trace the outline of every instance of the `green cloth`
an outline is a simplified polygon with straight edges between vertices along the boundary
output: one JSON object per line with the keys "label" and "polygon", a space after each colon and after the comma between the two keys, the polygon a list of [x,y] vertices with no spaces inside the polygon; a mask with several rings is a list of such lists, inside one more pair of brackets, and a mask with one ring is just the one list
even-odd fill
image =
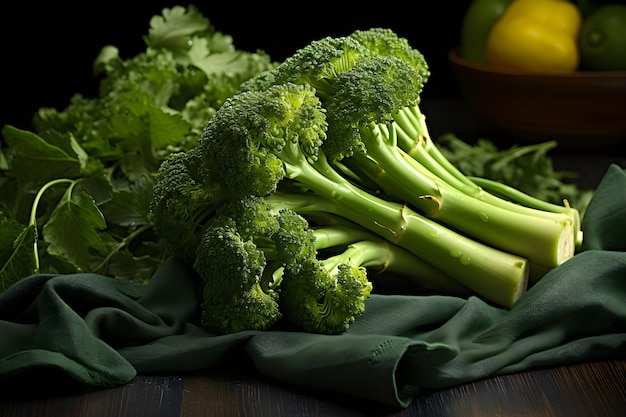
{"label": "green cloth", "polygon": [[264,332],[250,331],[227,335],[210,335],[198,326],[200,304],[197,276],[175,260],[168,261],[148,286],[141,286],[93,274],[39,275],[25,278],[0,295],[0,382],[9,382],[34,370],[43,369],[90,386],[107,386],[129,383],[137,373],[174,373],[211,367],[232,354],[247,355],[262,374],[292,384],[368,398],[382,403],[405,407],[424,390],[445,388],[486,377],[589,360],[624,357],[626,350],[626,182],[626,171],[612,164],[599,185],[583,219],[584,249],[570,260],[550,272],[526,293],[511,310],[497,308],[476,297],[465,299],[448,296],[374,295],[368,300],[365,312],[344,335],[315,335],[284,329]]}

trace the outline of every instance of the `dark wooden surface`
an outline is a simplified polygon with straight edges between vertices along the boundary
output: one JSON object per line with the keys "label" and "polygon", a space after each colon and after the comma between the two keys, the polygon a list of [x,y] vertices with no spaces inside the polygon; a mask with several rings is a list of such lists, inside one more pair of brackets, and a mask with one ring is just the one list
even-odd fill
{"label": "dark wooden surface", "polygon": [[426,417],[540,417],[623,417],[626,412],[626,360],[607,360],[532,371],[491,378],[438,391],[422,394],[405,409],[387,406],[365,399],[347,397],[325,392],[315,392],[269,380],[258,374],[247,364],[215,368],[191,373],[187,375],[139,376],[131,383],[115,388],[95,390],[73,387],[65,389],[61,387],[45,392],[28,392],[27,388],[20,387],[20,392],[3,391],[0,402],[0,417],[112,417],[218,417],[268,417],[287,416],[292,417],[325,416],[359,417],[363,416]]}

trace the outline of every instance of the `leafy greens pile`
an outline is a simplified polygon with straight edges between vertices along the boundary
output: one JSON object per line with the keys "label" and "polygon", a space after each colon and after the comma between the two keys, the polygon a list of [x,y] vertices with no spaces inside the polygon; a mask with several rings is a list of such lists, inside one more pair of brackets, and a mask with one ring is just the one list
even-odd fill
{"label": "leafy greens pile", "polygon": [[462,172],[491,192],[498,193],[499,183],[518,190],[537,198],[552,203],[561,204],[565,199],[583,215],[593,194],[593,189],[583,189],[576,182],[579,173],[568,171],[555,171],[549,152],[558,146],[558,142],[553,140],[521,146],[513,145],[508,148],[499,148],[490,140],[486,138],[479,138],[473,145],[464,141],[452,133],[446,133],[437,138],[437,144],[446,158]]}
{"label": "leafy greens pile", "polygon": [[101,79],[98,97],[90,98],[75,94],[66,109],[41,108],[33,117],[34,131],[27,131],[8,125],[2,128],[3,145],[0,149],[0,292],[17,280],[36,272],[63,273],[90,271],[130,280],[144,281],[152,276],[166,255],[156,243],[148,213],[155,173],[162,160],[171,153],[194,146],[204,125],[226,98],[237,92],[241,82],[276,65],[264,51],[247,52],[235,48],[232,37],[219,32],[194,6],[176,6],[151,19],[148,33],[144,38],[147,49],[133,57],[124,60],[115,46],[105,46],[95,60],[94,71]]}

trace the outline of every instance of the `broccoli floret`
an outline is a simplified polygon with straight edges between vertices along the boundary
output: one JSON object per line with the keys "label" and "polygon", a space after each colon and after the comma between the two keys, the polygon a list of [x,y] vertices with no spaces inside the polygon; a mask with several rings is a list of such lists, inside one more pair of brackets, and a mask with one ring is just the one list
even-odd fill
{"label": "broccoli floret", "polygon": [[208,330],[219,333],[229,333],[247,329],[266,330],[283,317],[304,330],[325,333],[340,333],[364,311],[364,302],[370,294],[371,285],[363,271],[338,267],[331,271],[321,268],[322,262],[317,257],[317,248],[325,245],[336,246],[348,235],[322,233],[326,239],[317,242],[314,229],[310,228],[307,220],[293,211],[284,207],[278,200],[267,201],[260,197],[248,196],[238,200],[232,200],[218,207],[215,214],[207,223],[197,247],[194,267],[203,279],[202,325]]}
{"label": "broccoli floret", "polygon": [[288,83],[303,84],[309,85],[316,90],[317,95],[323,98],[332,90],[332,86],[338,74],[349,69],[357,62],[370,55],[370,51],[355,39],[350,37],[332,37],[328,36],[311,42],[288,57],[273,70],[267,71],[244,82],[240,87],[244,90],[251,90],[262,91],[273,85]]}
{"label": "broccoli floret", "polygon": [[[305,218],[290,210],[282,210],[281,225],[275,239],[286,257],[283,263],[285,265],[283,278],[280,288],[280,304],[286,318],[303,330],[316,333],[335,334],[345,331],[356,318],[364,312],[365,300],[369,297],[372,286],[368,279],[366,269],[347,263],[327,267],[326,262],[317,258],[317,249],[327,245],[334,246],[341,243],[343,237],[353,239],[358,235],[336,233],[332,235],[325,228],[311,229]],[[316,237],[320,234],[324,235],[324,241]],[[301,241],[305,238],[305,244]]]}
{"label": "broccoli floret", "polygon": [[271,281],[266,283],[265,268],[266,260],[264,252],[256,246],[251,238],[239,234],[235,224],[225,224],[207,228],[200,239],[197,249],[199,256],[195,263],[195,269],[203,278],[203,294],[201,322],[205,329],[219,334],[236,332],[249,329],[264,330],[275,324],[281,317],[278,307],[278,293],[271,288]]}
{"label": "broccoli floret", "polygon": [[202,324],[204,328],[217,333],[229,333],[249,329],[263,330],[272,327],[282,316],[278,307],[278,293],[273,289],[280,281],[282,265],[279,260],[280,250],[277,250],[273,237],[279,229],[279,213],[270,205],[255,197],[250,197],[228,201],[217,207],[213,216],[206,222],[196,248],[196,255],[193,266],[202,278],[203,283]]}
{"label": "broccoli floret", "polygon": [[175,152],[169,155],[162,163],[157,172],[153,190],[153,196],[150,206],[149,216],[154,226],[154,230],[161,244],[165,249],[167,254],[175,256],[189,265],[193,265],[195,258],[195,249],[207,220],[213,216],[216,208],[222,203],[231,199],[239,197],[239,194],[234,194],[218,181],[214,177],[210,170],[206,169],[199,153],[199,148],[195,147],[187,151]]}
{"label": "broccoli floret", "polygon": [[283,282],[281,286],[281,305],[290,321],[305,331],[317,333],[336,334],[344,332],[355,319],[365,311],[365,301],[370,295],[372,284],[368,279],[367,272],[365,268],[343,263],[335,267],[326,266],[324,261],[310,259],[301,265],[300,270],[296,273],[286,270]]}
{"label": "broccoli floret", "polygon": [[[338,75],[332,93],[325,102],[329,125],[328,134],[332,139],[325,142],[323,146],[324,151],[332,161],[342,160],[356,153],[367,154],[375,152],[369,152],[369,147],[377,147],[383,144],[374,142],[377,138],[368,131],[379,124],[391,123],[395,112],[403,108],[415,105],[419,102],[423,80],[421,74],[405,61],[397,57],[380,55],[357,63],[349,70]],[[372,136],[372,141],[366,141]]]}
{"label": "broccoli floret", "polygon": [[207,165],[213,167],[215,175],[228,187],[244,194],[264,195],[275,191],[278,183],[283,177],[295,175],[304,166],[308,165],[307,161],[316,159],[319,147],[325,138],[326,122],[324,111],[318,99],[311,88],[306,85],[289,84],[278,85],[261,92],[247,91],[229,98],[207,125],[199,142],[200,151]]}
{"label": "broccoli floret", "polygon": [[394,56],[400,58],[408,63],[418,72],[422,82],[419,93],[431,75],[429,67],[423,55],[419,50],[412,48],[407,39],[399,36],[393,30],[386,28],[372,28],[367,30],[357,30],[350,34],[350,37],[355,39],[375,56]]}
{"label": "broccoli floret", "polygon": [[197,171],[197,152],[193,149],[188,152],[180,152],[172,153],[159,167],[153,189],[153,197],[150,208],[150,218],[154,225],[154,230],[162,244],[168,253],[177,257],[189,264],[193,264],[195,249],[198,242],[198,236],[197,229],[202,227],[204,217],[208,215],[214,209],[215,201],[212,191]]}

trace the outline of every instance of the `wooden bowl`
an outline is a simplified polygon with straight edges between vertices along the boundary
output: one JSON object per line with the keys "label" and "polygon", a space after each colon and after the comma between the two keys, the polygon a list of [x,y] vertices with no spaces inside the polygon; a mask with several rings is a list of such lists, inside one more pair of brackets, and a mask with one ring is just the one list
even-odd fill
{"label": "wooden bowl", "polygon": [[626,138],[626,71],[580,71],[565,75],[543,74],[532,74],[514,70],[497,68],[468,61],[459,56],[457,47],[447,54],[463,97],[474,111],[489,124],[496,128],[514,135],[520,140],[535,141],[550,139],[562,139],[561,143],[569,141],[579,144],[596,144],[619,141]]}

